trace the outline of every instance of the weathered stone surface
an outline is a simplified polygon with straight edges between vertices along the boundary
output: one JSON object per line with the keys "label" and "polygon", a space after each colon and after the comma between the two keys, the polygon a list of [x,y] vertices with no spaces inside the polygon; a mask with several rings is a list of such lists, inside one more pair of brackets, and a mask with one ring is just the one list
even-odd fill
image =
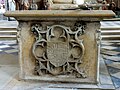
{"label": "weathered stone surface", "polygon": [[[59,25],[70,26],[72,26],[68,28],[73,28],[73,30],[75,26],[74,26],[76,22],[75,21],[66,25],[65,22],[57,23],[58,26],[52,30],[54,31],[49,33],[48,31],[51,30],[50,27],[46,31],[45,28],[47,28],[49,26],[54,26],[54,22],[42,22],[43,30],[40,30],[39,28],[39,34],[41,33],[41,35],[34,34],[33,34],[32,33],[31,29],[33,24],[32,22],[26,23],[25,22],[21,22],[20,41],[19,40],[21,50],[20,55],[21,56],[20,61],[22,66],[21,69],[21,75],[23,79],[37,79],[39,80],[52,81],[73,82],[79,82],[96,83],[97,71],[97,64],[98,54],[96,53],[98,48],[97,47],[96,39],[95,34],[96,36],[96,30],[100,27],[99,22],[87,23],[86,24],[85,33],[83,34],[79,32],[80,33],[74,33],[78,31],[73,31],[73,33],[71,29],[68,29],[67,33],[59,30],[65,30],[57,27],[59,27]],[[40,49],[44,52],[41,52],[42,55],[38,54],[36,56],[37,51],[35,50],[40,47],[44,50]],[[50,47],[53,51],[55,56],[54,60],[51,59],[53,59],[50,54]],[[61,45],[57,46],[54,46],[55,44],[54,43],[61,43]],[[59,50],[60,51],[55,51],[56,49],[52,49],[53,45],[54,47],[54,48],[58,47],[57,50]],[[61,56],[62,60],[61,58],[62,61],[59,60]],[[35,24],[39,22],[34,22]],[[64,43],[63,46],[61,46],[62,44],[63,43]],[[35,33],[35,31],[33,31],[33,33]],[[47,33],[45,36],[45,32]],[[69,33],[70,35],[66,35]],[[54,36],[55,38],[51,37]],[[62,37],[61,39],[59,38]],[[36,37],[36,42],[35,40]],[[66,51],[61,51],[64,50]],[[63,55],[66,54],[68,55]],[[32,52],[33,50],[33,54]],[[34,71],[35,69],[35,73]]]}
{"label": "weathered stone surface", "polygon": [[112,12],[108,11],[104,11],[100,12],[96,11],[68,11],[64,11],[60,10],[56,11],[55,10],[51,11],[47,10],[46,12],[44,11],[22,11],[8,12],[4,15],[9,16],[13,16],[19,21],[18,32],[18,36],[17,34],[18,39],[20,52],[19,53],[19,57],[21,70],[20,77],[23,79],[29,79],[46,81],[57,82],[72,83],[71,85],[79,83],[84,83],[85,86],[87,84],[86,83],[92,87],[93,86],[98,87],[97,85],[99,82],[98,77],[99,79],[99,67],[98,63],[100,51],[99,49],[100,45],[100,31],[98,30],[100,27],[100,20],[107,16],[110,17],[114,15]]}
{"label": "weathered stone surface", "polygon": [[72,4],[73,0],[52,0],[54,4],[55,3],[57,3],[66,4],[64,3],[68,4]]}
{"label": "weathered stone surface", "polygon": [[[110,18],[116,15],[111,11],[109,10],[45,10],[47,11],[41,10],[30,10],[32,11],[26,10],[25,11],[23,10],[19,11],[8,11],[5,13],[3,14],[6,16],[14,17],[18,19],[20,18],[21,21],[22,18],[26,18],[24,19],[26,22],[27,18],[29,18],[28,21],[34,18],[34,21],[35,20],[42,17],[43,18],[50,17],[54,17],[57,21],[57,19],[60,20],[58,17],[63,17],[60,19],[64,18],[64,19],[68,17],[70,17],[69,19],[70,21],[70,18],[76,17],[78,19],[76,20],[83,18],[85,19],[83,20],[91,21],[93,18],[93,20],[95,19],[96,21],[101,20],[105,18]],[[35,17],[36,17],[38,18],[35,19]],[[58,18],[55,18],[56,17]]]}

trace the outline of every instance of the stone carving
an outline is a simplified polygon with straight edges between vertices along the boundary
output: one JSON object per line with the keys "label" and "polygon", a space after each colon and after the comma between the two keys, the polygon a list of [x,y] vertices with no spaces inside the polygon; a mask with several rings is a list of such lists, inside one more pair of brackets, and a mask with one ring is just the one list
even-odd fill
{"label": "stone carving", "polygon": [[78,38],[80,36],[84,34],[85,32],[85,24],[82,22],[76,22],[73,29],[70,28],[63,25],[57,25],[47,26],[47,30],[44,29],[42,25],[43,24],[36,24],[32,25],[31,29],[35,36],[36,40],[34,44],[33,45],[32,52],[36,60],[35,68],[34,73],[41,76],[46,75],[48,76],[53,75],[60,76],[58,75],[63,75],[68,77],[85,78],[87,77],[86,72],[80,67],[82,63],[82,59],[84,55],[85,50],[83,42],[83,40]]}
{"label": "stone carving", "polygon": [[101,38],[102,40],[101,35],[101,30],[97,29],[99,30],[96,30],[96,35],[97,43],[98,47],[101,43]]}

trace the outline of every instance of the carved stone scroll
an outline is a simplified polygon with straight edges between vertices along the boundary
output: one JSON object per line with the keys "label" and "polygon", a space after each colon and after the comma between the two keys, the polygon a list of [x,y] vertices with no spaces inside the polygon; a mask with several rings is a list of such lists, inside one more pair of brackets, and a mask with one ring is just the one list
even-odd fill
{"label": "carved stone scroll", "polygon": [[36,60],[36,63],[34,71],[36,75],[45,76],[52,76],[50,75],[57,76],[62,75],[71,77],[80,78],[86,78],[87,76],[87,75],[84,69],[83,71],[82,68],[80,66],[82,63],[83,62],[82,59],[84,55],[85,50],[84,46],[84,42],[83,40],[78,38],[79,37],[85,33],[85,24],[81,22],[76,22],[73,29],[64,25],[59,24],[55,25],[47,26],[47,30],[45,30],[42,26],[42,24],[36,24],[32,25],[31,29],[33,33],[35,36],[36,40],[34,44],[33,45],[32,52]]}

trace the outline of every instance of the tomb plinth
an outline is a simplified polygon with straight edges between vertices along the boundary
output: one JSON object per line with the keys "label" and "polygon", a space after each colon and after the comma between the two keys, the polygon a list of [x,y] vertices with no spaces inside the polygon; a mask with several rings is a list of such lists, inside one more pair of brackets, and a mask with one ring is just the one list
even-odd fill
{"label": "tomb plinth", "polygon": [[[5,16],[14,17],[19,23],[17,30],[17,38],[19,45],[19,51],[20,73],[20,77],[21,79],[30,80],[37,80],[52,83],[62,83],[60,84],[52,87],[61,87],[68,88],[66,87],[77,88],[99,88],[99,70],[100,48],[100,43],[101,39],[100,34],[101,36],[100,29],[100,21],[104,19],[105,18],[110,18],[114,16],[115,15],[112,11],[104,10],[106,11],[98,10],[90,10],[92,11],[86,10],[87,11],[81,10],[35,10],[29,11],[25,10],[27,11],[17,11],[9,12],[9,11],[5,13]],[[66,85],[62,85],[63,82]]]}

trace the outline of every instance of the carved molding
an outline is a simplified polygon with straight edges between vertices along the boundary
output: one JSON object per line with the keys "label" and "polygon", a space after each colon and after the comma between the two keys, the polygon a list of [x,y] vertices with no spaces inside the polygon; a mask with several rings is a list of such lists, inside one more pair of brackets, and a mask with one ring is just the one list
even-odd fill
{"label": "carved molding", "polygon": [[46,75],[50,75],[57,76],[61,75],[70,76],[78,78],[86,78],[87,76],[85,70],[84,70],[80,67],[82,63],[82,61],[84,54],[85,50],[83,42],[83,40],[78,38],[79,37],[85,33],[85,24],[82,22],[76,22],[73,29],[72,29],[69,27],[62,25],[59,24],[50,26],[46,26],[47,29],[45,30],[42,25],[43,24],[36,24],[32,25],[31,29],[33,33],[35,36],[36,41],[35,42],[33,45],[32,52],[36,60],[35,68],[34,73],[41,76]]}
{"label": "carved molding", "polygon": [[97,45],[99,46],[101,43],[102,38],[101,37],[101,30],[99,29],[97,30],[96,31],[96,35]]}

